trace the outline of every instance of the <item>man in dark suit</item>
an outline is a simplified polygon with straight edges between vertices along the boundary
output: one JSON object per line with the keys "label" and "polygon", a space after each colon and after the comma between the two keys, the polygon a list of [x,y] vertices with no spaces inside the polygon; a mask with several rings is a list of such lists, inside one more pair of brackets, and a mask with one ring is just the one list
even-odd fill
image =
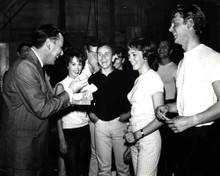
{"label": "man in dark suit", "polygon": [[28,52],[20,56],[10,68],[5,78],[5,83],[3,87],[4,109],[0,124],[0,164],[6,168],[8,175],[19,176],[40,176],[42,167],[46,158],[48,142],[48,117],[49,117],[71,102],[73,94],[77,92],[87,84],[87,80],[72,83],[69,89],[58,95],[54,96],[48,80],[44,75],[42,67],[45,65],[53,65],[56,59],[63,54],[62,48],[64,40],[62,32],[54,25],[47,24],[42,26],[33,33],[32,46],[28,51]]}

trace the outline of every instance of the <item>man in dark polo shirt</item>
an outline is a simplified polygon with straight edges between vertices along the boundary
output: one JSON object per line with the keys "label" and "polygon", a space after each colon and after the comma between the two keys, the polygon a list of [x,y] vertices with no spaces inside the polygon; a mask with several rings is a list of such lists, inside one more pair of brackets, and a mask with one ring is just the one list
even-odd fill
{"label": "man in dark polo shirt", "polygon": [[112,147],[114,154],[116,167],[119,175],[124,176],[130,176],[129,165],[124,164],[123,158],[123,154],[127,147],[125,144],[124,131],[127,127],[125,122],[127,121],[130,116],[130,107],[129,103],[127,99],[127,94],[129,91],[129,83],[126,74],[123,72],[114,68],[112,62],[113,50],[111,46],[107,44],[103,44],[98,47],[98,62],[100,66],[101,70],[93,75],[89,79],[89,84],[93,83],[98,89],[94,94],[94,106],[90,114],[91,121],[95,124],[95,137],[96,151],[99,167],[99,175],[107,176],[112,174],[111,173]]}

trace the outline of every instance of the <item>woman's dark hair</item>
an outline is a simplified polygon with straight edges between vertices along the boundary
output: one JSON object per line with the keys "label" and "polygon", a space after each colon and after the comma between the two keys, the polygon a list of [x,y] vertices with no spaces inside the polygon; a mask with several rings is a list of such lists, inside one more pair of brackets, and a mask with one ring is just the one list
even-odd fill
{"label": "woman's dark hair", "polygon": [[157,71],[159,64],[158,66],[157,54],[156,45],[153,41],[143,38],[135,38],[131,40],[128,44],[128,48],[131,48],[142,52],[143,53],[143,57],[147,60],[150,67],[151,68],[156,71]]}
{"label": "woman's dark hair", "polygon": [[117,54],[119,57],[123,58],[126,58],[127,57],[127,53],[125,48],[120,46],[116,46],[118,47],[115,47],[114,51],[116,55]]}
{"label": "woman's dark hair", "polygon": [[68,48],[64,54],[64,59],[67,67],[73,57],[76,57],[78,61],[78,62],[82,63],[82,64],[84,68],[85,63],[85,59],[81,51],[77,49],[74,49],[70,48],[69,50]]}
{"label": "woman's dark hair", "polygon": [[32,45],[36,47],[37,48],[38,48],[42,47],[46,40],[46,39],[51,38],[49,39],[57,40],[59,38],[59,34],[63,35],[63,32],[56,26],[52,24],[45,24],[41,26],[34,32],[34,33],[32,37]]}

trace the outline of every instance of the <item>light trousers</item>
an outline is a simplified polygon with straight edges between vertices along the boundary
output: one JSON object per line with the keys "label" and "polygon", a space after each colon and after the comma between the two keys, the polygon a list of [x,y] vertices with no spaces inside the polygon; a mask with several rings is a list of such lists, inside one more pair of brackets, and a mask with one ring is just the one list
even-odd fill
{"label": "light trousers", "polygon": [[149,135],[137,141],[137,142],[135,145],[131,146],[131,154],[132,160],[135,176],[156,176],[157,174],[158,163],[159,161],[161,149],[161,137],[159,131],[160,130],[157,130]]}
{"label": "light trousers", "polygon": [[118,175],[119,176],[130,176],[130,174],[129,165],[126,165],[123,160],[123,155],[127,147],[125,144],[124,133],[125,135],[124,131],[127,127],[126,123],[123,123],[119,121],[119,117],[115,119],[110,121],[106,121],[98,120],[95,124],[95,138],[96,152],[98,161],[99,169],[99,176],[111,176],[112,156],[112,148],[114,153],[115,159],[115,163]]}
{"label": "light trousers", "polygon": [[90,127],[91,143],[91,156],[90,161],[89,172],[89,176],[98,176],[98,162],[95,149],[95,135],[94,130],[95,132],[95,127],[94,123],[90,121],[89,123]]}

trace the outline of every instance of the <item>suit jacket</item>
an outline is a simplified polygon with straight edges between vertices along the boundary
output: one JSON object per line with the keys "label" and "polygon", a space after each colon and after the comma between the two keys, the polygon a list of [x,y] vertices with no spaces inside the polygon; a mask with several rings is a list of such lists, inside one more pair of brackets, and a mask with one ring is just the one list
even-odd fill
{"label": "suit jacket", "polygon": [[47,81],[44,76],[42,68],[38,59],[31,49],[30,49],[28,53],[15,61],[15,62],[10,68],[5,78],[5,83],[3,87],[4,109],[0,124],[1,125],[0,134],[0,161],[4,166],[19,169],[39,169],[42,165],[46,158],[48,142],[48,117],[55,113],[68,103],[69,97],[66,92],[54,97]]}

